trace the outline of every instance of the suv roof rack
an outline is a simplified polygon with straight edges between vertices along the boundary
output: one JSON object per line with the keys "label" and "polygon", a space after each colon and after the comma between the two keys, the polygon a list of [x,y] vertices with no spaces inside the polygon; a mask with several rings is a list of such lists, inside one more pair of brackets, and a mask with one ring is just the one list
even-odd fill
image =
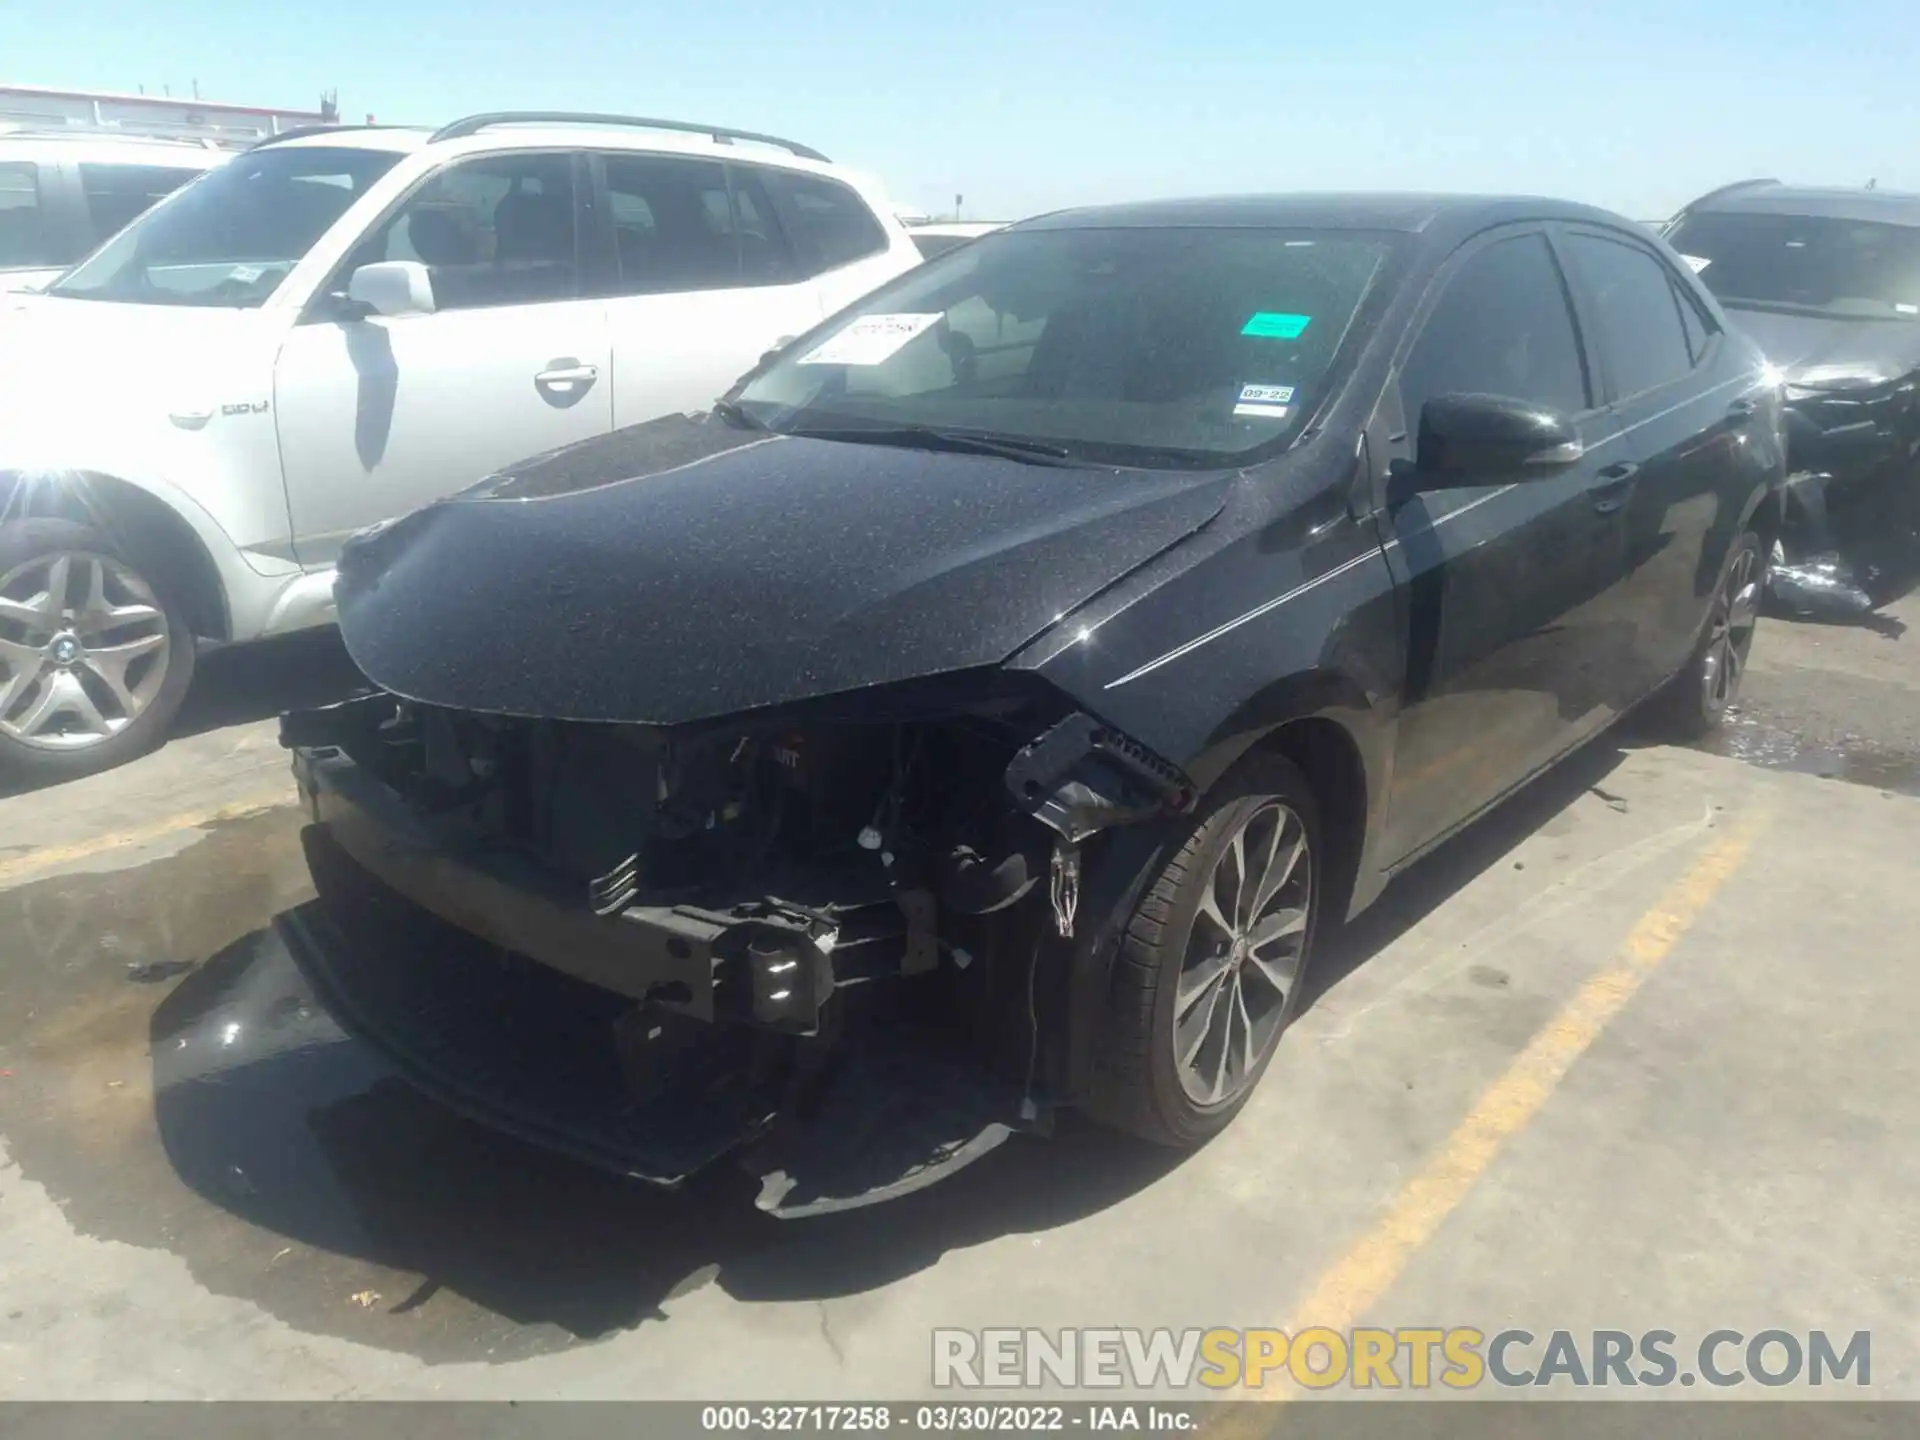
{"label": "suv roof rack", "polygon": [[25,138],[148,143],[172,146],[185,146],[217,150],[225,148],[217,137],[201,133],[171,134],[123,130],[113,126],[67,125],[13,125],[0,122],[0,139]]}
{"label": "suv roof rack", "polygon": [[1743,190],[1781,184],[1777,178],[1751,178],[1717,187],[1683,206],[1662,226],[1662,234],[1671,229],[1683,218],[1693,211],[1713,201]]}
{"label": "suv roof rack", "polygon": [[776,146],[801,158],[831,164],[825,155],[807,146],[775,136],[725,127],[673,120],[598,113],[558,111],[514,111],[481,113],[456,120],[434,131],[430,137],[430,143],[467,137],[494,126],[516,124],[571,124],[625,127],[704,135],[721,144],[743,141]]}
{"label": "suv roof rack", "polygon": [[391,124],[312,124],[292,127],[261,139],[246,147],[250,150],[273,145],[284,141],[318,134],[415,128]]}

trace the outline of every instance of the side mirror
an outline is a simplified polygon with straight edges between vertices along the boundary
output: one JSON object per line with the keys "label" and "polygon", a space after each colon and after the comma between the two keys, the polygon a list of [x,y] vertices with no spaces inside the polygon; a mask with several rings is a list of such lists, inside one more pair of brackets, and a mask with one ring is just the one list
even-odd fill
{"label": "side mirror", "polygon": [[1428,400],[1421,413],[1412,476],[1412,490],[1421,491],[1541,478],[1578,462],[1585,453],[1576,429],[1564,416],[1531,403],[1500,396],[1455,394]]}
{"label": "side mirror", "polygon": [[363,265],[352,271],[346,297],[367,306],[380,315],[394,317],[435,313],[436,306],[430,274],[426,266],[416,261],[388,261]]}

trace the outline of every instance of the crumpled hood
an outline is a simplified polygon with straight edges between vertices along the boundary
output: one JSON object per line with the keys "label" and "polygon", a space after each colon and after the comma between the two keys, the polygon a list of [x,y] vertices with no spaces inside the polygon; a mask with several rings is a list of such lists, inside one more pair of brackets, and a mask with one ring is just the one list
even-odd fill
{"label": "crumpled hood", "polygon": [[144,305],[14,296],[0,316],[0,468],[114,468],[98,457],[104,447],[152,448],[157,433],[198,430],[226,404],[263,398],[272,374],[272,357],[285,328],[258,310],[188,306]]}
{"label": "crumpled hood", "polygon": [[1722,304],[1732,322],[1760,346],[1768,362],[1785,373],[1789,382],[1818,367],[1841,366],[1881,367],[1892,377],[1920,367],[1920,321],[1820,317],[1733,306]]}
{"label": "crumpled hood", "polygon": [[342,633],[354,661],[379,686],[420,702],[477,711],[578,720],[672,725],[930,675],[994,664],[1112,582],[1205,524],[1221,509],[1234,475],[1051,468],[992,457],[770,436],[676,415],[549,454],[350,542],[342,556],[336,594]]}

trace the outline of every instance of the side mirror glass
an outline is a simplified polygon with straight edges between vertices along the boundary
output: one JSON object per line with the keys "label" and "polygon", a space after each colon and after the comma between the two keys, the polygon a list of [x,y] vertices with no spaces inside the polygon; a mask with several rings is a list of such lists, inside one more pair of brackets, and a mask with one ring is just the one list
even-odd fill
{"label": "side mirror glass", "polygon": [[388,261],[363,265],[352,271],[346,294],[350,300],[364,304],[380,315],[392,317],[435,313],[436,305],[430,274],[426,266],[416,261]]}
{"label": "side mirror glass", "polygon": [[1500,396],[1455,394],[1428,400],[1421,411],[1413,471],[1415,491],[1543,478],[1580,461],[1584,452],[1577,430],[1565,416],[1531,403]]}

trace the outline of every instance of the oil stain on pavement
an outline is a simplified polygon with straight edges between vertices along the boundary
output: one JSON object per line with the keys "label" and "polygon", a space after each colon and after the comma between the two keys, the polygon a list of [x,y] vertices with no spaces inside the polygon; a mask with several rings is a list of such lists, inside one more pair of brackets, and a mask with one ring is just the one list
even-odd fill
{"label": "oil stain on pavement", "polygon": [[300,1331],[337,1336],[437,1363],[516,1360],[597,1340],[664,1317],[663,1304],[709,1282],[741,1301],[817,1300],[858,1293],[927,1267],[947,1252],[1004,1234],[1070,1223],[1153,1181],[1172,1161],[1073,1126],[1046,1145],[1010,1146],[944,1184],[932,1201],[914,1195],[875,1210],[788,1224],[758,1213],[748,1179],[722,1171],[685,1194],[655,1192],[473,1126],[418,1094],[324,1015],[268,927],[274,915],[310,898],[295,809],[284,808],[216,825],[185,849],[115,873],[52,877],[0,891],[0,1114],[0,1130],[23,1176],[45,1187],[80,1233],[179,1255],[206,1291],[251,1302]]}

